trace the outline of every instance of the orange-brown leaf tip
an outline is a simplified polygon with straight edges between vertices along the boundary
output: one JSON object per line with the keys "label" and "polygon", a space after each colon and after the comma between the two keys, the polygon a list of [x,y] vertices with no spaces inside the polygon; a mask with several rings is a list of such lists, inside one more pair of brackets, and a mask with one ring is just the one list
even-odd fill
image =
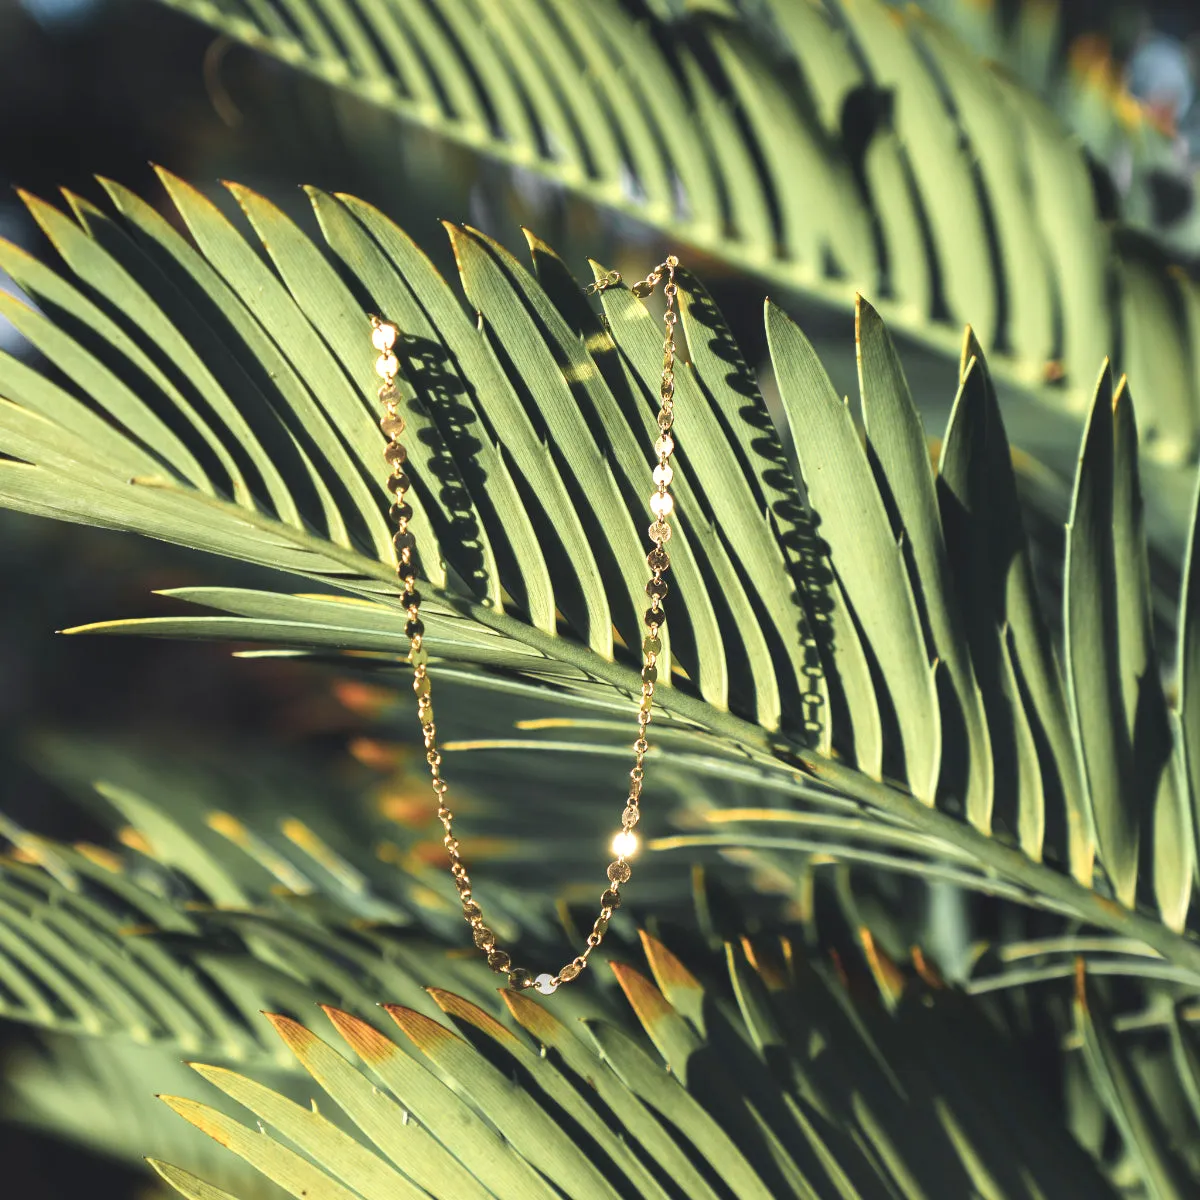
{"label": "orange-brown leaf tip", "polygon": [[498,1041],[515,1041],[513,1034],[492,1016],[476,1005],[452,992],[439,988],[431,987],[426,989],[428,993],[443,1012],[465,1021]]}
{"label": "orange-brown leaf tip", "polygon": [[1074,965],[1075,997],[1078,1004],[1086,1009],[1087,1005],[1086,984],[1086,968],[1083,956],[1077,956]]}
{"label": "orange-brown leaf tip", "polygon": [[1128,402],[1128,379],[1126,375],[1122,374],[1117,383],[1113,393],[1112,402],[1112,409],[1115,413],[1123,401]]}
{"label": "orange-brown leaf tip", "polygon": [[626,964],[610,961],[609,965],[632,1007],[643,1024],[648,1026],[673,1013],[674,1009],[652,982],[639,972]]}
{"label": "orange-brown leaf tip", "polygon": [[386,1061],[399,1052],[398,1047],[370,1024],[348,1013],[330,1006],[322,1005],[321,1007],[345,1041],[367,1063],[377,1063]]}
{"label": "orange-brown leaf tip", "polygon": [[384,1004],[383,1007],[406,1035],[418,1048],[427,1053],[433,1051],[451,1041],[461,1041],[458,1035],[440,1023],[408,1007],[395,1004]]}
{"label": "orange-brown leaf tip", "polygon": [[544,1043],[552,1042],[554,1032],[561,1028],[560,1022],[541,1003],[522,993],[506,987],[498,989],[503,1000],[512,1015],[522,1027]]}
{"label": "orange-brown leaf tip", "polygon": [[289,1048],[296,1052],[318,1040],[317,1035],[299,1022],[282,1014],[268,1012],[263,1014],[281,1038]]}
{"label": "orange-brown leaf tip", "polygon": [[658,987],[664,995],[669,996],[673,990],[702,990],[699,982],[677,957],[661,942],[643,929],[639,929],[639,934],[646,957]]}
{"label": "orange-brown leaf tip", "polygon": [[362,765],[381,770],[390,770],[400,765],[404,754],[399,746],[374,739],[364,738],[356,738],[348,745],[349,753]]}
{"label": "orange-brown leaf tip", "polygon": [[911,949],[911,959],[915,970],[923,982],[932,989],[941,991],[945,986],[945,981],[937,967],[928,959],[919,945],[914,945]]}

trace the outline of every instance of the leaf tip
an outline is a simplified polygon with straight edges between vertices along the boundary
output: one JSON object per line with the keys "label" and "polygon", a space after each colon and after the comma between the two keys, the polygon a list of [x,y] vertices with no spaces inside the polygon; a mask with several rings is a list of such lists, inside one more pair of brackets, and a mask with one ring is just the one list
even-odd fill
{"label": "leaf tip", "polygon": [[920,945],[913,945],[910,952],[911,962],[919,978],[932,990],[943,990],[945,986],[945,980],[938,968],[927,957]]}
{"label": "leaf tip", "polygon": [[684,965],[682,961],[659,940],[642,928],[638,931],[644,952],[659,989],[666,995],[681,989],[697,991],[702,990],[699,981]]}
{"label": "leaf tip", "polygon": [[283,1014],[266,1011],[259,1013],[270,1022],[276,1032],[288,1047],[295,1052],[304,1047],[318,1040],[317,1035],[310,1030],[300,1022]]}
{"label": "leaf tip", "polygon": [[399,1052],[398,1047],[370,1024],[342,1010],[330,1005],[321,1005],[322,1010],[349,1046],[365,1061],[372,1063],[384,1062]]}

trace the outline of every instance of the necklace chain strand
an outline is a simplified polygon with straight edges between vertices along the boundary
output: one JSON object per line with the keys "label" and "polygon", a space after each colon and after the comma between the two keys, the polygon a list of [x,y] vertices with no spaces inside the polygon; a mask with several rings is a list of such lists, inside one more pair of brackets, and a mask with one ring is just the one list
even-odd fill
{"label": "necklace chain strand", "polygon": [[[448,786],[442,775],[442,757],[438,744],[417,582],[416,541],[409,527],[414,511],[405,498],[411,485],[405,467],[407,455],[401,439],[406,424],[396,409],[401,397],[396,382],[400,364],[394,350],[400,330],[394,325],[372,315],[372,343],[379,354],[375,369],[383,382],[377,395],[385,410],[379,425],[389,440],[383,456],[392,471],[386,485],[393,498],[389,514],[397,525],[393,538],[402,603],[407,613],[406,633],[425,751],[452,876],[475,943],[494,971],[507,976],[508,985],[515,989],[534,988],[548,995],[583,972],[593,951],[601,944],[613,912],[621,903],[620,889],[631,877],[630,857],[636,852],[645,759],[649,746],[646,736],[658,674],[656,661],[661,653],[660,630],[666,620],[662,604],[669,587],[663,578],[670,565],[666,545],[672,535],[668,521],[675,505],[670,493],[674,388],[677,258],[672,254],[630,289],[639,298],[648,296],[665,276],[665,329],[657,422],[660,433],[654,448],[658,457],[649,504],[654,520],[648,531],[653,546],[646,559],[651,574],[645,590],[650,602],[644,616],[645,630],[638,723],[628,797],[621,818],[621,828],[613,840],[614,859],[606,869],[609,883],[600,900],[600,910],[582,952],[553,975],[533,976],[528,970],[513,965],[509,954],[499,947],[476,899],[454,830],[454,815],[446,800]],[[584,290],[590,295],[620,283],[620,273],[613,271]]]}

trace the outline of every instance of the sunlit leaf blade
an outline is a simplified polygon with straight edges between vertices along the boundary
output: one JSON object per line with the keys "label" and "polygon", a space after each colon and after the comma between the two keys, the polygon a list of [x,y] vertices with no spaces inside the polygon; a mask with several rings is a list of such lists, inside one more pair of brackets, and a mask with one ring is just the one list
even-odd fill
{"label": "sunlit leaf blade", "polygon": [[[24,198],[30,212],[79,279],[89,286],[93,295],[104,296],[115,311],[139,328],[158,352],[160,361],[176,364],[189,386],[194,388],[218,424],[215,429],[163,374],[153,369],[149,356],[131,353],[130,358],[191,421],[228,476],[234,497],[246,504],[250,491],[244,472],[245,461],[281,517],[289,524],[299,525],[299,513],[276,464],[259,441],[242,413],[223,389],[189,336],[193,331],[178,324],[188,316],[180,305],[175,319],[159,305],[172,301],[170,282],[141,255],[133,243],[104,212],[72,193],[65,193],[78,218],[82,229],[48,204],[26,194]],[[158,300],[146,290],[158,292]]]}
{"label": "sunlit leaf blade", "polygon": [[856,317],[856,340],[863,419],[867,434],[869,456],[880,477],[880,488],[892,516],[894,536],[905,539],[906,556],[911,554],[911,585],[933,641],[928,653],[945,666],[954,701],[942,715],[942,760],[939,782],[943,790],[957,790],[970,822],[987,834],[991,831],[994,796],[994,772],[988,723],[961,619],[954,604],[946,547],[934,489],[934,481],[923,428],[891,339],[874,309],[860,297]]}
{"label": "sunlit leaf blade", "polygon": [[[215,490],[203,467],[177,434],[109,368],[52,321],[7,294],[0,301],[0,312],[44,355],[75,379],[87,377],[98,404],[156,454],[162,465],[153,473],[166,478],[179,477],[210,495]],[[30,256],[5,243],[0,243],[0,266],[31,295],[38,297],[44,308],[58,308],[110,335],[118,353],[128,349],[130,356],[139,357],[127,335],[81,293]],[[122,457],[128,461],[129,451]]]}
{"label": "sunlit leaf blade", "polygon": [[[756,270],[774,285],[849,309],[856,289],[893,297],[881,310],[892,326],[953,358],[962,321],[972,320],[991,353],[997,379],[1057,408],[1064,398],[1074,409],[1086,406],[1096,363],[1121,342],[1125,366],[1183,387],[1153,387],[1156,452],[1176,460],[1195,439],[1196,378],[1185,378],[1197,331],[1186,323],[1151,321],[1143,295],[1157,308],[1177,288],[1159,254],[1112,231],[1101,213],[1085,147],[1010,71],[1042,84],[1057,36],[1039,4],[1023,4],[1012,26],[958,5],[936,9],[954,31],[876,0],[762,6],[710,3],[632,13],[615,0],[598,0],[583,14],[561,0],[402,0],[383,13],[357,0],[164,0],[171,6],[424,129],[506,162],[738,267]],[[1106,94],[1102,125],[1117,128],[1116,108],[1133,125],[1119,132],[1143,173],[1164,138],[1143,117]],[[1124,295],[1109,295],[1113,277],[1125,280]],[[1142,178],[1130,212],[1146,204]]]}
{"label": "sunlit leaf blade", "polygon": [[358,1193],[344,1186],[300,1155],[277,1142],[265,1133],[255,1131],[205,1105],[181,1097],[163,1096],[161,1098],[173,1111],[247,1161],[294,1196],[312,1195],[335,1200],[360,1200]]}
{"label": "sunlit leaf blade", "polygon": [[408,1121],[404,1110],[307,1028],[281,1015],[269,1015],[270,1020],[284,1041],[314,1078],[344,1110],[347,1115],[396,1166],[432,1195],[443,1197],[483,1198],[490,1194],[453,1156],[445,1151],[420,1124]]}
{"label": "sunlit leaf blade", "polygon": [[[756,721],[769,729],[778,725],[781,716],[785,683],[778,676],[764,624],[751,601],[755,586],[736,570],[734,550],[723,539],[709,509],[702,502],[703,489],[699,478],[694,476],[689,458],[681,456],[674,466],[673,491],[678,499],[679,522],[688,530],[688,544],[699,562],[705,562],[710,577],[703,586],[715,596],[720,596],[728,610],[728,627],[736,630],[749,667]],[[628,363],[633,403],[638,402],[637,378],[652,397],[656,394],[661,358],[661,339],[645,308],[634,300],[624,287],[614,287],[602,293],[606,317]],[[675,377],[678,394],[689,397],[693,411],[702,400],[689,375],[682,371]],[[718,671],[711,670],[716,685],[726,695],[731,680],[730,646]],[[638,404],[640,420],[648,432],[657,427],[645,402]],[[604,277],[605,269],[593,260],[592,269],[598,278]],[[733,642],[728,633],[720,640]],[[701,640],[697,652],[705,647]]]}
{"label": "sunlit leaf blade", "polygon": [[309,1155],[335,1179],[339,1179],[365,1200],[384,1200],[388,1197],[418,1198],[424,1192],[352,1137],[341,1130],[318,1112],[283,1098],[262,1085],[227,1069],[200,1064],[191,1064],[200,1076],[239,1103],[294,1144],[303,1146]]}
{"label": "sunlit leaf blade", "polygon": [[941,95],[909,38],[896,35],[894,10],[879,0],[841,0],[839,6],[878,85],[892,89],[896,99],[892,117],[923,206],[928,214],[947,303],[958,322],[972,321],[985,345],[993,344],[996,327],[996,298],[991,285],[992,268],[982,206],[955,131],[947,121]]}
{"label": "sunlit leaf blade", "polygon": [[980,70],[953,35],[918,8],[911,9],[912,28],[918,45],[931,55],[937,71],[950,94],[960,122],[970,139],[981,177],[991,200],[987,210],[995,223],[1006,306],[1004,330],[1017,355],[1032,367],[1050,361],[1054,349],[1053,292],[1047,263],[1038,239],[1029,233],[1037,224],[1023,176],[1023,149],[1019,129],[1005,112],[1003,96],[990,71]]}
{"label": "sunlit leaf blade", "polygon": [[[179,178],[160,169],[159,175],[197,245],[230,287],[262,323],[263,328],[310,387],[326,418],[334,427],[351,459],[342,478],[356,504],[357,514],[378,554],[386,560],[391,557],[390,537],[382,510],[382,489],[379,485],[383,440],[364,398],[356,392],[287,289],[210,201]],[[437,554],[423,553],[421,558],[429,578],[437,584],[442,581]],[[433,546],[427,525],[424,536]]]}
{"label": "sunlit leaf blade", "polygon": [[[367,285],[379,311],[402,330],[398,351],[405,356],[400,369],[452,449],[433,473],[441,484],[438,499],[456,524],[455,538],[475,550],[475,563],[460,560],[459,567],[473,587],[494,606],[501,607],[499,569],[487,543],[482,555],[474,544],[486,535],[501,553],[507,543],[515,569],[504,573],[514,579],[514,592],[536,627],[552,633],[554,626],[554,606],[550,577],[532,525],[494,438],[484,427],[466,380],[446,352],[443,339],[395,266],[340,201],[312,187],[307,190],[326,240],[346,265]],[[470,528],[471,504],[484,514],[481,527]],[[465,487],[455,486],[454,469],[462,469]],[[411,404],[414,430],[420,430],[419,416]]]}
{"label": "sunlit leaf blade", "polygon": [[[678,303],[691,363],[702,392],[716,412],[720,425],[729,441],[728,450],[747,477],[757,507],[767,515],[787,563],[811,635],[819,641],[835,603],[825,592],[834,590],[826,564],[821,562],[810,516],[799,495],[781,441],[755,379],[721,313],[701,283],[685,272]],[[832,718],[826,713],[816,721],[819,748],[828,753],[834,731]],[[872,761],[870,743],[864,736],[866,762]]]}
{"label": "sunlit leaf blade", "polygon": [[[673,623],[670,639],[672,662],[694,680],[702,696],[717,708],[729,707],[730,658],[739,640],[756,668],[754,675],[758,718],[765,724],[776,719],[779,707],[778,689],[765,641],[730,558],[698,502],[678,458],[673,467],[672,492],[677,501],[670,553],[672,592],[681,597],[675,611],[685,619]],[[539,282],[596,366],[624,415],[610,411],[605,424],[624,485],[633,497],[641,498],[651,466],[645,448],[653,446],[661,434],[651,409],[640,401],[636,382],[608,328],[583,298],[576,281],[559,255],[530,229],[523,229]],[[594,385],[592,395],[608,409],[609,393]],[[722,596],[728,605],[733,620],[721,620],[719,605]],[[631,424],[632,439],[621,434],[624,423]],[[639,524],[643,511],[637,511],[634,518]]]}
{"label": "sunlit leaf blade", "polygon": [[[450,429],[441,440],[457,485],[499,481],[460,529],[435,480],[426,490],[451,572],[424,587],[431,650],[466,719],[447,744],[472,776],[516,799],[515,764],[548,784],[568,761],[597,765],[578,797],[620,779],[637,689],[636,654],[645,581],[638,477],[651,466],[662,329],[624,285],[603,291],[610,326],[603,327],[554,251],[529,234],[538,280],[481,235],[456,230],[461,265],[489,311],[478,326],[404,233],[353,198],[311,193],[340,268],[262,198],[239,193],[273,243],[280,266],[179,179],[168,182],[201,242],[199,250],[114,184],[115,219],[76,197],[71,205],[98,241],[147,287],[134,306],[172,344],[149,302],[196,337],[213,379],[245,415],[262,446],[291,446],[276,460],[286,492],[239,505],[218,464],[208,494],[181,476],[110,408],[95,406],[91,430],[60,427],[49,377],[0,358],[0,447],[0,494],[11,508],[155,536],[319,581],[318,594],[232,588],[183,590],[171,596],[216,612],[92,624],[94,630],[247,639],[292,656],[308,653],[393,683],[404,650],[391,550],[373,553],[373,531],[389,531],[370,407],[370,339],[355,360],[352,305],[358,292],[393,296],[455,387],[465,388],[492,449]],[[1141,826],[1146,896],[1153,887],[1165,919],[1111,905],[1090,883],[1091,847],[1059,682],[1019,528],[1012,467],[979,349],[970,341],[945,455],[943,484],[972,512],[990,512],[971,529],[981,560],[964,576],[952,523],[933,504],[924,449],[883,330],[870,316],[863,361],[877,477],[849,414],[802,334],[773,306],[766,312],[769,344],[804,478],[790,477],[764,416],[760,398],[714,313],[701,324],[699,288],[686,298],[696,364],[678,373],[680,544],[689,547],[673,577],[678,651],[672,689],[659,689],[653,762],[665,796],[682,802],[648,838],[665,871],[647,887],[668,898],[686,857],[719,855],[791,887],[812,879],[813,857],[915,875],[1060,913],[1153,946],[1179,979],[1198,975],[1200,950],[1175,932],[1186,910],[1189,850],[1168,792],[1153,819],[1104,773],[1113,751],[1092,690],[1072,679],[1092,731],[1080,742],[1111,802],[1100,861],[1124,900],[1136,889],[1137,863],[1112,814]],[[951,682],[946,654],[931,662],[921,607],[962,630],[964,671],[993,656],[989,687],[1009,705],[1019,795],[1004,800],[993,839],[935,799],[942,738],[935,681]],[[1067,592],[1073,669],[1118,673],[1117,645],[1092,618],[1111,609],[1111,630],[1137,628],[1119,616],[1112,487],[1117,458],[1087,443],[1077,500]],[[555,863],[565,882],[603,844],[552,834],[529,796],[512,809],[526,825],[516,842],[494,815],[496,866]],[[316,835],[298,864],[267,846],[261,864],[284,886],[308,895],[316,879],[353,879]],[[81,1024],[96,997],[56,963],[62,947],[37,959]],[[520,697],[535,721],[581,718],[563,738],[518,728],[506,697]],[[530,521],[509,540],[492,505],[520,500]],[[799,495],[814,508],[813,544],[791,544],[804,525],[784,510]],[[105,1002],[136,1028],[145,988],[128,997],[116,986]],[[8,960],[26,1014],[46,1013],[37,988]],[[91,379],[87,374],[58,388],[84,410]],[[876,400],[887,393],[908,416],[889,427]],[[259,929],[253,936],[276,956],[292,936]],[[51,337],[72,319],[61,304],[40,330]],[[331,385],[319,406],[297,366]],[[263,847],[256,832],[229,824],[230,840]],[[166,416],[172,396],[148,382],[147,395]],[[88,335],[95,362],[123,353]],[[1122,493],[1136,494],[1129,439]],[[1128,733],[1123,692],[1109,715]],[[413,1004],[411,977],[399,974],[394,987]],[[308,948],[314,978],[327,978],[317,949]],[[908,575],[907,550],[920,582],[920,606]],[[494,554],[474,544],[482,521]],[[1137,564],[1140,538],[1121,534]],[[1042,558],[1055,548],[1037,525]],[[387,720],[407,710],[400,691]],[[1111,600],[1090,606],[1103,581]],[[352,418],[346,443],[337,415]],[[302,523],[286,520],[289,496]]]}
{"label": "sunlit leaf blade", "polygon": [[[261,414],[256,429],[277,462],[285,463],[292,453],[300,458],[318,498],[328,539],[342,546],[350,545],[344,519],[331,487],[341,494],[345,482],[328,478],[335,471],[352,477],[345,448],[297,373],[251,312],[202,255],[152,205],[114,181],[100,178],[100,182],[146,254],[173,283],[195,318],[189,322],[190,335],[243,412]],[[261,363],[274,387],[267,386],[257,372]],[[236,336],[227,340],[220,335],[226,324]],[[283,403],[274,402],[273,389],[282,394]]]}
{"label": "sunlit leaf blade", "polygon": [[519,1037],[482,1009],[445,990],[435,988],[430,991],[436,1003],[451,1017],[464,1022],[490,1039],[528,1073],[536,1085],[554,1103],[560,1106],[601,1149],[637,1189],[639,1195],[665,1199],[666,1193],[653,1176],[588,1102],[579,1095],[573,1084],[546,1055],[537,1054]]}
{"label": "sunlit leaf blade", "polygon": [[1192,891],[1195,862],[1190,810],[1181,786],[1180,762],[1160,675],[1153,636],[1148,562],[1137,461],[1138,432],[1128,385],[1123,379],[1113,399],[1114,442],[1113,533],[1117,647],[1125,732],[1132,750],[1133,776],[1138,791],[1128,799],[1138,811],[1145,862],[1155,900],[1166,924],[1175,930],[1183,928]]}
{"label": "sunlit leaf blade", "polygon": [[739,1199],[749,1200],[770,1196],[755,1170],[721,1127],[672,1075],[656,1062],[628,1035],[612,1024],[587,1020],[585,1027],[601,1057],[632,1091],[651,1107],[678,1127]]}
{"label": "sunlit leaf blade", "polygon": [[1179,614],[1176,670],[1178,674],[1181,749],[1185,765],[1194,836],[1200,840],[1200,488],[1193,506],[1193,520],[1184,563]]}
{"label": "sunlit leaf blade", "polygon": [[[339,427],[368,469],[378,470],[369,453],[382,454],[383,436],[375,429],[376,417],[363,401],[377,386],[372,354],[365,354],[362,309],[325,256],[277,207],[249,189],[229,182],[228,186],[266,249],[296,307],[294,336],[304,337],[306,361],[320,383],[323,402],[330,404],[335,393],[341,402],[333,407]],[[481,563],[454,562],[461,576],[477,589],[495,600],[494,561],[475,508],[429,414],[409,403],[401,405],[412,430],[406,444],[415,479],[428,481],[431,498],[435,478],[444,487],[435,504],[429,499],[413,501],[418,521],[440,522],[444,510],[465,522],[464,543],[481,542]],[[441,550],[437,541],[427,539],[421,557],[434,559],[428,575],[435,583],[441,579]],[[368,263],[359,268],[366,274]]]}
{"label": "sunlit leaf blade", "polygon": [[547,1008],[519,993],[505,991],[503,998],[517,1022],[544,1046],[557,1052],[565,1064],[577,1077],[590,1079],[600,1098],[630,1132],[631,1136],[692,1195],[710,1200],[715,1194],[696,1168],[690,1156],[632,1090],[613,1072],[599,1069],[590,1048],[552,1013]]}
{"label": "sunlit leaf blade", "polygon": [[[597,637],[608,638],[601,607],[597,608],[596,566],[575,508],[566,491],[557,466],[545,452],[545,446],[491,352],[481,331],[469,322],[458,299],[421,250],[404,233],[377,210],[352,196],[337,196],[378,243],[413,293],[413,320],[419,321],[422,313],[437,330],[453,362],[463,376],[498,442],[512,461],[514,484],[523,480],[522,498],[548,558],[556,545],[566,555],[572,586],[567,588],[561,574],[552,572],[557,601],[565,613],[576,615],[573,598],[576,588],[582,595],[587,615],[575,624],[597,629]],[[536,605],[531,611],[539,628],[552,624]],[[547,566],[556,566],[552,556]]]}
{"label": "sunlit leaf blade", "polygon": [[767,304],[767,333],[782,398],[819,533],[830,546],[830,561],[886,684],[889,706],[899,727],[904,771],[917,797],[932,805],[937,780],[941,737],[933,679],[916,608],[902,558],[848,409],[838,398],[806,338],[775,304]]}
{"label": "sunlit leaf blade", "polygon": [[1060,358],[1074,385],[1075,402],[1082,408],[1084,392],[1100,358],[1111,352],[1116,315],[1111,308],[1105,265],[1111,254],[1111,235],[1101,220],[1086,161],[1081,155],[1065,150],[1061,127],[1040,104],[1000,74],[996,78],[1024,149],[1027,172],[1041,245],[1051,268],[1057,297],[1071,296],[1070,304],[1063,307]]}
{"label": "sunlit leaf blade", "polygon": [[1076,736],[1081,753],[1101,859],[1121,903],[1133,905],[1137,879],[1139,822],[1134,800],[1132,749],[1124,718],[1118,656],[1117,603],[1113,540],[1114,510],[1114,441],[1112,376],[1107,364],[1101,375],[1084,434],[1068,529],[1064,589],[1066,674]]}
{"label": "sunlit leaf blade", "polygon": [[411,1010],[393,1006],[385,1007],[413,1044],[470,1099],[475,1106],[488,1113],[506,1139],[527,1160],[552,1181],[582,1197],[608,1197],[617,1194],[593,1164],[539,1106],[535,1099],[475,1053],[469,1044],[439,1024]]}
{"label": "sunlit leaf blade", "polygon": [[[607,550],[603,567],[608,580],[618,585],[607,602],[601,597],[588,598],[596,613],[588,638],[603,652],[603,631],[597,624],[610,603],[619,605],[612,618],[628,644],[637,644],[634,619],[643,609],[645,573],[640,538],[607,462],[596,453],[593,435],[586,425],[571,387],[554,355],[552,346],[520,299],[520,286],[480,239],[468,232],[450,230],[466,295],[495,334],[496,343],[512,361],[519,362],[534,405],[545,423],[546,435],[562,456],[572,487],[603,502],[608,520],[588,530],[589,537]],[[523,270],[510,260],[512,273]]]}
{"label": "sunlit leaf blade", "polygon": [[150,1157],[147,1162],[163,1179],[188,1200],[238,1200],[229,1193],[211,1185],[182,1169]]}
{"label": "sunlit leaf blade", "polygon": [[1180,301],[1178,283],[1152,261],[1132,256],[1121,267],[1123,332],[1129,348],[1122,364],[1124,373],[1133,380],[1140,398],[1139,425],[1143,441],[1154,446],[1158,458],[1188,461],[1196,450],[1200,424],[1189,394],[1193,383],[1194,366],[1184,351],[1183,339],[1187,336],[1181,320],[1187,309]]}
{"label": "sunlit leaf blade", "polygon": [[397,1098],[443,1144],[451,1147],[464,1166],[502,1196],[532,1195],[550,1197],[553,1193],[533,1168],[474,1111],[467,1101],[372,1027],[348,1014],[328,1007],[325,1011],[348,1044],[359,1054]]}

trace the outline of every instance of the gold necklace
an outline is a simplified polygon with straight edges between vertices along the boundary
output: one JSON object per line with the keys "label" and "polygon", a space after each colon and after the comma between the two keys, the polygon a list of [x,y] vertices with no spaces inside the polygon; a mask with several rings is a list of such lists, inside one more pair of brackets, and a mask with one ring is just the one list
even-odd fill
{"label": "gold necklace", "polygon": [[[411,484],[405,469],[406,451],[400,439],[406,423],[396,410],[401,396],[394,383],[400,367],[394,349],[400,330],[393,324],[372,315],[372,343],[379,353],[375,371],[384,380],[377,394],[386,411],[379,424],[389,441],[383,457],[392,471],[386,485],[393,498],[389,515],[398,523],[393,542],[397,555],[397,575],[402,586],[401,601],[407,612],[406,634],[410,642],[409,656],[428,763],[452,875],[475,943],[495,971],[507,976],[508,985],[515,989],[533,988],[546,995],[579,976],[605,935],[612,913],[621,904],[620,889],[632,876],[629,861],[639,845],[634,829],[639,820],[648,727],[657,677],[657,658],[661,651],[659,632],[665,621],[662,603],[669,588],[663,577],[670,564],[665,546],[672,533],[668,521],[675,504],[668,490],[673,474],[669,461],[673,452],[674,327],[679,317],[675,309],[677,257],[671,255],[631,289],[635,296],[647,297],[665,274],[664,358],[660,386],[659,436],[654,447],[658,457],[649,504],[655,519],[648,530],[653,546],[646,559],[651,575],[646,587],[650,607],[646,610],[637,740],[633,745],[635,762],[630,774],[629,794],[612,847],[615,858],[607,867],[609,885],[601,897],[599,914],[582,952],[553,975],[546,973],[534,977],[527,969],[512,966],[510,955],[499,947],[476,899],[453,829],[454,814],[445,802],[448,786],[441,774],[442,762],[434,719],[417,579],[415,539],[408,526],[414,511],[404,498]],[[615,270],[584,290],[590,295],[621,282]]]}

